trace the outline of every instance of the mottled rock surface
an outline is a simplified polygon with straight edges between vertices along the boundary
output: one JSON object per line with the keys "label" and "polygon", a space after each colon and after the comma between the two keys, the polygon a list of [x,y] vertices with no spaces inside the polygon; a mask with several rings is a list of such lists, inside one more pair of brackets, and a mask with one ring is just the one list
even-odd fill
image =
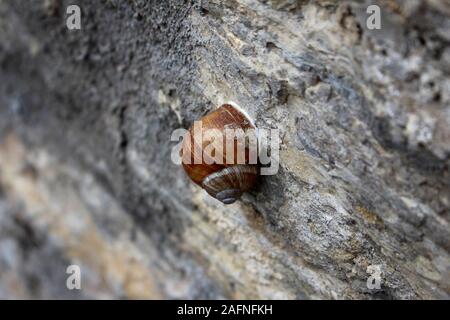
{"label": "mottled rock surface", "polygon": [[[0,0],[0,298],[109,298],[422,299],[450,298],[450,3],[444,0],[326,1],[274,0],[132,1]],[[259,127],[280,129],[280,169],[277,175],[262,177],[256,189],[231,206],[224,206],[189,181],[180,167],[170,162],[172,130],[189,127],[193,121],[227,99],[236,102],[252,116]],[[65,24],[65,7],[76,3],[82,8],[82,31],[69,31]],[[366,29],[366,7],[374,2],[382,8],[382,30]],[[66,268],[71,263],[82,267],[82,290],[66,289]],[[368,266],[382,266],[381,289],[367,288]]]}

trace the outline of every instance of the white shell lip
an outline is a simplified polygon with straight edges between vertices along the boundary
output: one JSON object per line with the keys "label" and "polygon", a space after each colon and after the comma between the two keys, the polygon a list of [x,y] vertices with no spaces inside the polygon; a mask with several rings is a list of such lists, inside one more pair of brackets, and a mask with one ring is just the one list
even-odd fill
{"label": "white shell lip", "polygon": [[[253,127],[254,129],[255,127],[256,138],[258,141],[258,150],[262,149],[261,148],[260,144],[261,142],[260,136],[260,132],[258,128],[253,120],[246,111],[239,106],[236,102],[232,101],[227,101],[222,104],[228,104],[237,110],[244,115],[244,116]],[[259,150],[258,152],[258,157],[259,155]]]}
{"label": "white shell lip", "polygon": [[[260,133],[258,128],[253,120],[245,110],[236,103],[232,101],[227,101],[222,104],[222,105],[225,104],[231,105],[231,106],[239,111],[249,122],[255,129],[256,135],[258,141],[258,145],[259,145],[260,137]],[[219,108],[221,106],[220,104]]]}
{"label": "white shell lip", "polygon": [[245,110],[236,103],[232,101],[227,101],[222,104],[226,104],[230,105],[236,109],[245,116],[245,117],[253,127],[257,130],[257,128],[254,121],[253,120]]}

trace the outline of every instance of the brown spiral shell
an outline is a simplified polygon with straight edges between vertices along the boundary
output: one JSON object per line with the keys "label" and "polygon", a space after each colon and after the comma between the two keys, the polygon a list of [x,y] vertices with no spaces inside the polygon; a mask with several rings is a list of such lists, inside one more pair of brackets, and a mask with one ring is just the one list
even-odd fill
{"label": "brown spiral shell", "polygon": [[[194,136],[194,125],[189,130],[189,134],[184,137],[181,154],[183,167],[187,174],[193,181],[204,189],[212,196],[225,204],[229,204],[234,202],[241,196],[243,192],[250,190],[256,183],[258,174],[258,164],[249,164],[249,150],[245,145],[245,162],[241,164],[238,163],[237,148],[237,142],[235,141],[233,147],[235,151],[232,161],[226,159],[226,151],[224,147],[222,155],[223,159],[222,163],[218,163],[206,154],[202,153],[209,143],[200,138],[204,135],[198,136]],[[231,104],[223,104],[222,106],[204,116],[201,120],[202,124],[202,132],[211,129],[216,129],[223,134],[223,139],[225,139],[224,131],[228,128],[233,129],[241,129],[245,131],[249,129],[256,129],[255,127],[245,114]],[[194,163],[197,148],[203,158],[196,160],[201,163]],[[225,146],[225,140],[222,144]]]}

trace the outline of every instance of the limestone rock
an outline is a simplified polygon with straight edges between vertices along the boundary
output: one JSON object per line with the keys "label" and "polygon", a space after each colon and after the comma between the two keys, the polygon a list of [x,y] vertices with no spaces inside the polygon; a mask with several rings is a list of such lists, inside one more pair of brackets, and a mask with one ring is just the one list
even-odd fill
{"label": "limestone rock", "polygon": [[[251,0],[155,1],[73,1],[82,8],[81,30],[67,30],[65,10],[70,1],[4,0],[0,2],[0,298],[122,298],[403,299],[450,298],[450,45],[450,7],[446,1],[329,1]],[[280,169],[276,175],[262,177],[256,189],[231,206],[224,206],[189,181],[181,168],[169,161],[173,146],[169,135],[177,128],[186,128],[205,113],[226,100],[235,101],[253,117],[258,127],[280,129]],[[74,263],[82,269],[82,290],[66,289],[66,267]],[[374,2],[382,8],[382,30],[368,30],[366,7]],[[381,266],[381,289],[367,286],[372,266]]]}

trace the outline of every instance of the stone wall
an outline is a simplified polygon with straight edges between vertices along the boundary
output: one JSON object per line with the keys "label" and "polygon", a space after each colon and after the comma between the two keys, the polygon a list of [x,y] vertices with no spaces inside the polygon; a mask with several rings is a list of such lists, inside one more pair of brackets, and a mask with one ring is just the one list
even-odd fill
{"label": "stone wall", "polygon": [[[0,0],[0,298],[142,298],[431,299],[450,298],[450,4],[436,0],[374,1],[274,0],[132,1]],[[252,116],[258,127],[280,129],[280,169],[277,175],[261,177],[256,188],[233,205],[224,206],[191,182],[180,167],[170,162],[172,130],[189,127],[193,121],[228,99],[237,103]],[[67,30],[65,9],[70,2],[82,8],[82,30]],[[72,263],[82,267],[82,290],[66,289],[66,267]],[[366,7],[374,2],[382,8],[382,29],[366,29]],[[367,267],[382,266],[381,289],[369,289]]]}

